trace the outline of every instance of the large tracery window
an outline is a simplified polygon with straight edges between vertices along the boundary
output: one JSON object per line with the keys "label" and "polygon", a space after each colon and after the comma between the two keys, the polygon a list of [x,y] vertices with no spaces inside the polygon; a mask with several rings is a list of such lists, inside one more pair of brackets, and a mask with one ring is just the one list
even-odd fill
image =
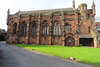
{"label": "large tracery window", "polygon": [[22,26],[22,35],[26,35],[27,33],[27,26],[25,22]]}
{"label": "large tracery window", "polygon": [[57,21],[54,25],[54,35],[60,35],[60,25]]}
{"label": "large tracery window", "polygon": [[18,33],[17,32],[17,24],[15,22],[14,27],[14,34]]}
{"label": "large tracery window", "polygon": [[68,31],[70,31],[70,26],[67,22],[65,25],[65,32]]}
{"label": "large tracery window", "polygon": [[38,27],[39,26],[35,23],[33,23],[32,26],[32,35],[37,35]]}
{"label": "large tracery window", "polygon": [[44,35],[48,35],[49,33],[49,25],[46,23],[43,24],[42,33]]}

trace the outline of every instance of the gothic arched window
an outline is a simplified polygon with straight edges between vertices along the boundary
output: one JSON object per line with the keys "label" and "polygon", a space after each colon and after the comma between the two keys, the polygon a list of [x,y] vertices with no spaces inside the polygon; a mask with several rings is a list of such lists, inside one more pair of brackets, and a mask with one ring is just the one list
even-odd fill
{"label": "gothic arched window", "polygon": [[32,26],[32,35],[37,35],[38,27],[39,26],[35,23],[33,23]]}
{"label": "gothic arched window", "polygon": [[27,33],[27,26],[25,22],[22,26],[22,35],[26,35]]}
{"label": "gothic arched window", "polygon": [[17,24],[15,22],[14,27],[14,31],[13,29],[15,35],[17,33],[16,29],[17,31]]}
{"label": "gothic arched window", "polygon": [[57,21],[54,25],[54,35],[60,35],[60,25]]}
{"label": "gothic arched window", "polygon": [[49,33],[49,25],[46,23],[43,24],[42,33],[44,35],[48,35]]}
{"label": "gothic arched window", "polygon": [[65,24],[65,32],[68,31],[70,31],[70,24],[66,23]]}

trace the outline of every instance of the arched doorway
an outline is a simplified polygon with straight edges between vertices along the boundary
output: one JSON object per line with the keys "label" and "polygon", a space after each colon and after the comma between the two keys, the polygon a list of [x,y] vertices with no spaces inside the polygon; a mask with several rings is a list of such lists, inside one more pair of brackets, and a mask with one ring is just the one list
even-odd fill
{"label": "arched doorway", "polygon": [[71,37],[69,37],[65,39],[65,46],[74,46],[75,44],[75,39]]}

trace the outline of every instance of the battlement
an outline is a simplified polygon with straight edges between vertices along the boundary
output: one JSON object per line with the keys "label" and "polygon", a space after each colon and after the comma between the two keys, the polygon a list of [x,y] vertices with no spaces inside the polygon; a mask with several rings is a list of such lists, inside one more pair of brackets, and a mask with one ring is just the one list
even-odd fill
{"label": "battlement", "polygon": [[85,3],[83,3],[79,5],[79,7],[84,6],[88,7],[87,6],[87,4]]}

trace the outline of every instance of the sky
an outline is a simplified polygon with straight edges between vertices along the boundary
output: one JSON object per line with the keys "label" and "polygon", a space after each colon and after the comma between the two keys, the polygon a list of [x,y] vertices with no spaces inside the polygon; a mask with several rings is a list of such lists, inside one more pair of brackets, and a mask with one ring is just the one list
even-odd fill
{"label": "sky", "polygon": [[[71,8],[72,6],[72,1],[74,0],[3,0],[1,1],[0,2],[0,28],[3,29],[7,30],[7,27],[6,22],[8,7],[10,10],[10,14],[13,14],[19,11],[19,10],[22,11],[38,10],[50,9],[63,8]],[[75,2],[76,8],[77,8],[79,4],[84,3],[86,3],[88,5],[88,9],[91,9],[92,8],[93,0],[75,0]],[[100,4],[100,2],[99,4],[100,0],[94,0],[96,7],[96,17],[99,18],[100,16],[100,11],[99,13],[100,9],[99,10],[100,6],[99,8]]]}

